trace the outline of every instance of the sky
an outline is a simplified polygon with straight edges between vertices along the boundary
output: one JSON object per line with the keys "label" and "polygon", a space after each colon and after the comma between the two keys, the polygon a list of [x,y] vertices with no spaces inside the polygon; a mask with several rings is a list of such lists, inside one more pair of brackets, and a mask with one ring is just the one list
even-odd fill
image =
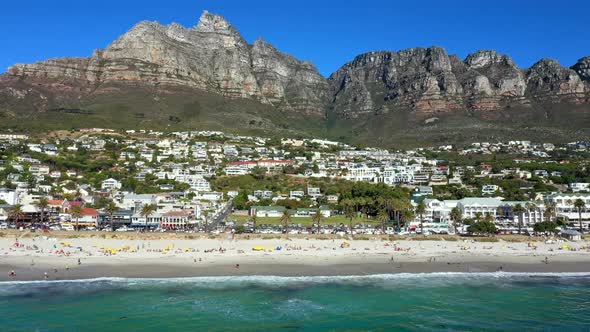
{"label": "sky", "polygon": [[293,1],[283,0],[191,0],[102,0],[98,1],[64,0],[3,0],[0,4],[0,73],[13,64],[34,62],[50,58],[72,56],[90,56],[94,49],[104,48],[138,22],[144,20],[157,21],[164,24],[175,22],[188,27],[196,25],[203,9],[224,16],[251,43],[261,36],[280,50],[315,64],[323,75],[327,76],[360,53],[377,50],[399,50],[414,47],[442,46],[450,53],[462,57],[479,49],[493,49],[510,56],[522,68],[529,67],[541,58],[556,58],[563,66],[571,66],[581,57],[590,55],[590,0],[531,0],[491,1],[465,0],[413,1],[377,0],[368,1],[302,0]]}

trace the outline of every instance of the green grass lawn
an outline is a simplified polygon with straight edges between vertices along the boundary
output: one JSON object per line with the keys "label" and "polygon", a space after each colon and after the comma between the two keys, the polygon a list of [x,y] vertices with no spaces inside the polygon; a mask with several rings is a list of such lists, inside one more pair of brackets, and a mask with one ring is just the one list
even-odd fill
{"label": "green grass lawn", "polygon": [[[320,222],[325,225],[336,225],[340,224],[349,225],[349,219],[344,216],[333,216],[328,218],[325,218]],[[281,225],[280,217],[257,217],[257,224],[260,225],[268,224],[271,225]],[[311,217],[291,217],[291,224],[301,224],[307,226],[311,226],[313,222]],[[249,216],[239,216],[232,215],[228,219],[236,220],[238,225],[242,225],[246,223],[250,218]],[[379,224],[374,220],[363,218],[357,218],[353,219],[353,224]]]}

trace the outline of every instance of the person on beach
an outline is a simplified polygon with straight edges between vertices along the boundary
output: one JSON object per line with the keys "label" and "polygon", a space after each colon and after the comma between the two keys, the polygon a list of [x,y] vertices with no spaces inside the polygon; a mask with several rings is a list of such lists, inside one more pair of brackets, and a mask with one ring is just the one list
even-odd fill
{"label": "person on beach", "polygon": [[16,277],[16,274],[14,270],[11,270],[9,273],[9,277]]}
{"label": "person on beach", "polygon": [[49,279],[49,276],[47,272],[45,272],[44,275],[44,279],[47,280]]}
{"label": "person on beach", "polygon": [[78,260],[78,265],[81,265],[81,261],[79,257]]}

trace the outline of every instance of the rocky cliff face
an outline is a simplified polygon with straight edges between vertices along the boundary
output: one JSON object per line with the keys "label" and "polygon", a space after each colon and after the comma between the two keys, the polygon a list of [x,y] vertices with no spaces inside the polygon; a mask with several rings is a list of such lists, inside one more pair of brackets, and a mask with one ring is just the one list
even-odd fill
{"label": "rocky cliff face", "polygon": [[323,116],[330,112],[342,118],[349,118],[407,110],[419,117],[427,117],[437,113],[461,112],[466,113],[503,111],[516,106],[520,109],[533,108],[545,103],[589,104],[590,90],[590,57],[582,58],[571,68],[565,68],[555,61],[544,59],[525,70],[518,68],[511,58],[488,49],[470,54],[463,60],[438,47],[406,49],[398,52],[382,51],[362,54],[336,71],[326,80],[312,64],[283,53],[260,38],[251,45],[223,17],[204,12],[196,27],[186,28],[176,24],[164,25],[154,22],[141,22],[104,49],[95,51],[91,57],[54,59],[32,64],[21,64],[11,67],[8,72],[0,77],[0,111],[14,109],[14,100],[23,101],[21,109],[44,110],[50,107],[58,107],[86,98],[127,92],[137,87],[149,92],[174,93],[198,90],[234,100],[244,98],[296,114]]}
{"label": "rocky cliff face", "polygon": [[83,93],[97,94],[114,92],[108,84],[113,82],[154,86],[178,86],[189,87],[223,95],[229,98],[251,98],[283,109],[323,115],[327,94],[327,83],[312,64],[300,61],[277,50],[266,42],[258,41],[250,46],[237,31],[223,17],[204,12],[195,28],[185,28],[176,24],[166,26],[153,22],[141,22],[106,48],[95,52],[91,58],[73,59],[56,59],[33,64],[19,64],[10,68],[4,79],[17,79],[38,84],[54,84],[56,80],[62,83],[73,84]]}
{"label": "rocky cliff face", "polygon": [[490,50],[480,51],[470,54],[463,61],[454,55],[448,56],[444,49],[436,47],[429,48],[416,48],[395,52],[371,52],[359,56],[329,77],[331,92],[334,96],[332,110],[346,117],[356,117],[365,113],[376,113],[398,109],[409,109],[426,116],[433,113],[457,111],[493,111],[502,110],[512,106],[530,107],[531,103],[558,102],[585,103],[590,89],[588,83],[590,76],[590,58],[583,58],[571,69],[563,67],[553,60],[542,60],[526,70],[519,69],[510,57]]}

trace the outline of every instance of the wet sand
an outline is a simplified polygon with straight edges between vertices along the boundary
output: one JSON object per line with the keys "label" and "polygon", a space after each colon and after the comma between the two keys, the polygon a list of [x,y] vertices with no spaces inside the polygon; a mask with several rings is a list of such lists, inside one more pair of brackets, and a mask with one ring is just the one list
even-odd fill
{"label": "wet sand", "polygon": [[[351,259],[347,262],[329,262],[313,264],[291,261],[271,262],[249,258],[239,259],[198,260],[181,258],[136,259],[115,262],[98,258],[84,258],[81,265],[77,265],[77,259],[59,260],[52,258],[36,258],[33,265],[24,263],[22,259],[3,259],[0,265],[0,281],[23,280],[44,280],[44,273],[48,272],[48,280],[88,279],[106,277],[143,278],[169,278],[184,277],[261,275],[284,276],[330,276],[410,273],[457,272],[479,273],[484,272],[549,272],[553,273],[570,272],[590,272],[590,259],[582,259],[575,257],[550,258],[547,263],[540,257],[507,257],[503,259],[488,259],[484,257],[447,257],[439,258],[435,261],[420,261],[409,259],[396,259],[392,261],[386,258]],[[7,272],[13,270],[17,273],[16,277],[10,277]]]}

